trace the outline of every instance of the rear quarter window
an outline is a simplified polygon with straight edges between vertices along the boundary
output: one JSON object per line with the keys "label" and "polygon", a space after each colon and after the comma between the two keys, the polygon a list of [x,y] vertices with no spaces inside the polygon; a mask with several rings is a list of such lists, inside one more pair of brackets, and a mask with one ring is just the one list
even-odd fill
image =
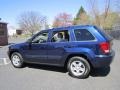
{"label": "rear quarter window", "polygon": [[111,40],[114,39],[103,30],[99,28],[96,26],[93,27],[102,35],[102,36],[108,40]]}
{"label": "rear quarter window", "polygon": [[82,41],[95,40],[94,36],[86,29],[77,29],[75,30],[74,30],[76,41]]}

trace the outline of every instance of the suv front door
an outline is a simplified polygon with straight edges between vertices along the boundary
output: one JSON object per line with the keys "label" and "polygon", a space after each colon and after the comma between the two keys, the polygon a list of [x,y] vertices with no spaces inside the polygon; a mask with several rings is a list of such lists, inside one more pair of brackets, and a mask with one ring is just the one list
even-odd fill
{"label": "suv front door", "polygon": [[43,31],[41,32],[34,37],[31,42],[29,46],[29,48],[26,53],[27,60],[29,60],[29,62],[45,63],[46,63],[47,57],[47,47],[48,35],[48,31]]}

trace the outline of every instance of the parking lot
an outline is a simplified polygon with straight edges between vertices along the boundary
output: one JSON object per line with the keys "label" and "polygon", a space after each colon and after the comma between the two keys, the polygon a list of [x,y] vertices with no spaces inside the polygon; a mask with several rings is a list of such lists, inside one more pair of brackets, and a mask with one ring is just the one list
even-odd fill
{"label": "parking lot", "polygon": [[[92,72],[88,78],[84,79],[79,79],[73,78],[70,76],[68,74],[63,68],[49,66],[39,65],[30,65],[30,64],[25,67],[21,69],[17,69],[12,66],[7,56],[7,47],[9,46],[0,47],[0,90],[119,90],[120,88],[120,49],[120,41],[118,40],[114,40],[114,42],[113,49],[114,49],[116,53],[113,63],[112,63],[110,68],[97,69],[96,71]],[[16,43],[24,41],[24,39],[19,39],[11,39],[10,38],[9,43]]]}

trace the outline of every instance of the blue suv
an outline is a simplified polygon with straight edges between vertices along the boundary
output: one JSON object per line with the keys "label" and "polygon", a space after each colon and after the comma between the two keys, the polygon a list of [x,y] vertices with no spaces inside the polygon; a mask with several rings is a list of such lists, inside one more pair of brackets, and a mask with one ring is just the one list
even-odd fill
{"label": "blue suv", "polygon": [[28,40],[26,42],[9,46],[9,48],[8,55],[14,67],[18,68],[23,67],[24,64],[27,63],[31,63],[42,64],[58,66],[62,67],[66,67],[70,75],[77,78],[86,78],[89,74],[92,68],[99,68],[109,66],[112,61],[115,54],[113,50],[112,49],[112,38],[109,36],[102,30],[95,26],[91,25],[82,25],[80,26],[74,26],[55,28],[41,31]]}

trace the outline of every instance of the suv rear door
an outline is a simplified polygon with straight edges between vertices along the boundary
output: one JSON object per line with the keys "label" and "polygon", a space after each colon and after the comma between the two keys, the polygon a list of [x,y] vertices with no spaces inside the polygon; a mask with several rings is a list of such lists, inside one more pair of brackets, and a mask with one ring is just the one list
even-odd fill
{"label": "suv rear door", "polygon": [[[63,57],[64,57],[65,53],[65,46],[68,45],[70,39],[69,35],[70,37],[69,32],[68,30],[59,30],[61,31],[57,30],[59,31],[55,30],[57,31],[52,31],[51,34],[50,43],[49,41],[48,48],[48,57],[47,62],[51,64],[60,65],[60,62]],[[58,34],[58,38],[57,36]]]}

